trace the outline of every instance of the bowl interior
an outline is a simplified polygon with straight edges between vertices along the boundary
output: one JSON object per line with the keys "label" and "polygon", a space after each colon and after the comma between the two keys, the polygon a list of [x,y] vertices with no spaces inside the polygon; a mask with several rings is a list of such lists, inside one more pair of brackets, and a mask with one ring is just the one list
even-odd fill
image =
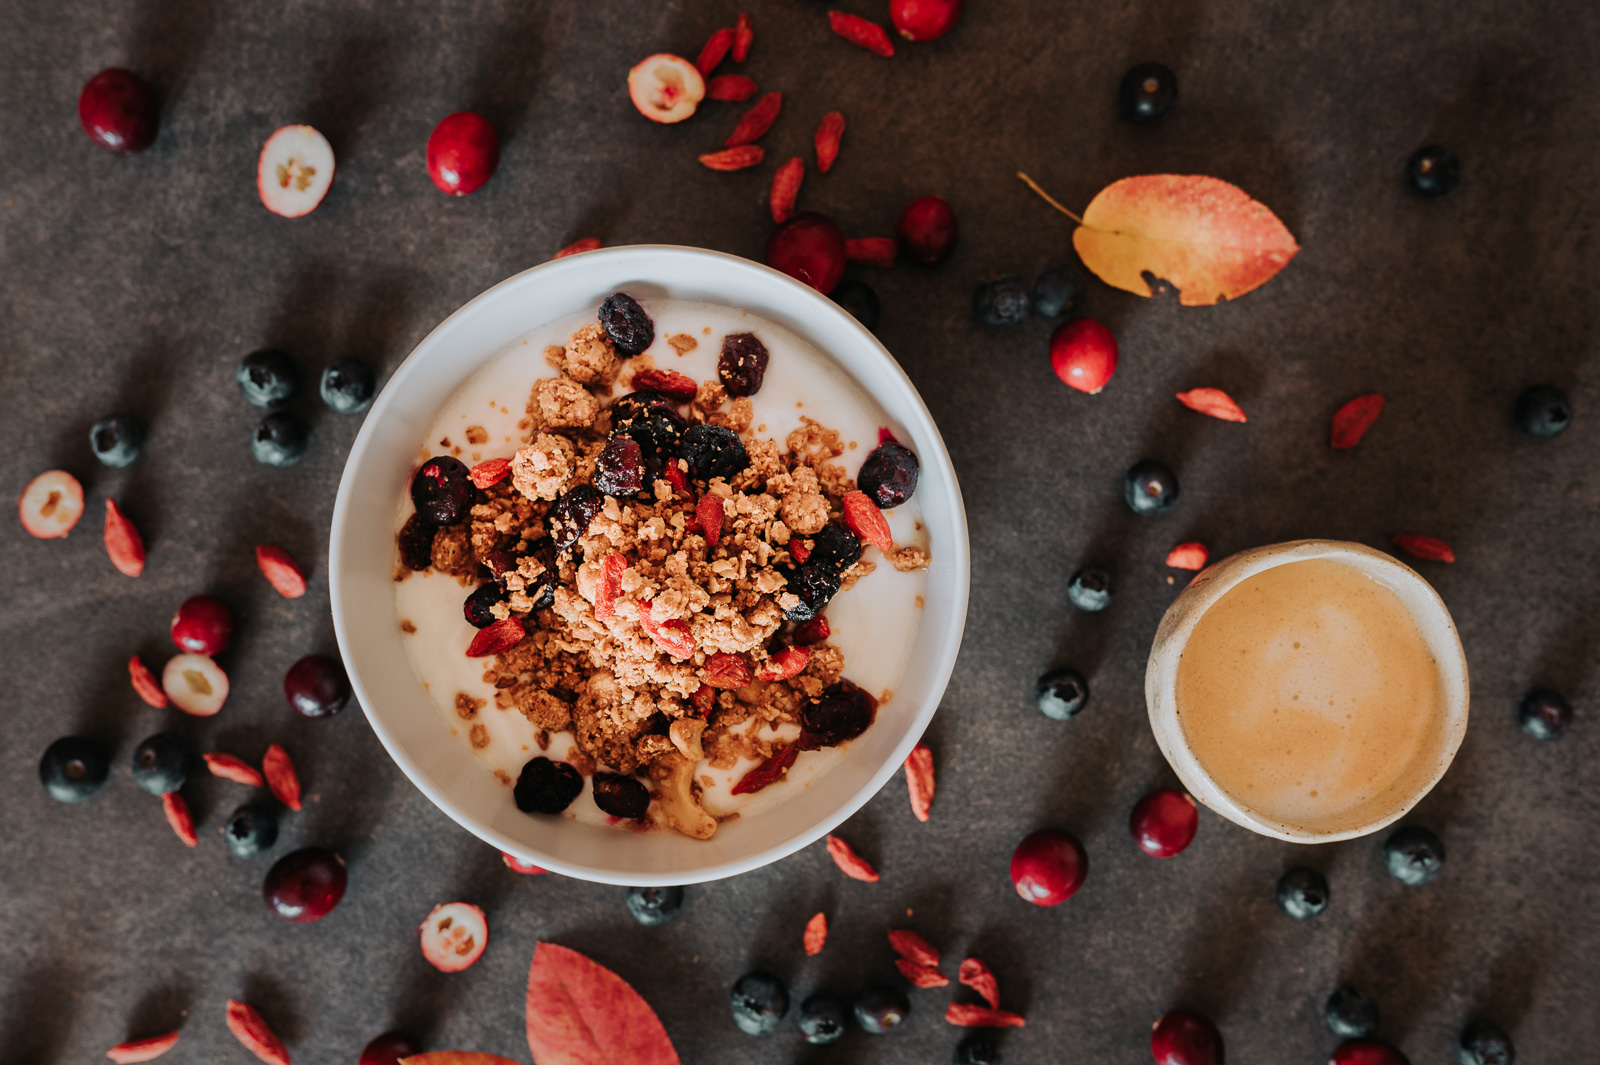
{"label": "bowl interior", "polygon": [[[954,470],[930,415],[900,367],[868,331],[826,297],[781,273],[732,255],[671,246],[633,246],[590,252],[546,263],[508,279],[462,307],[419,344],[377,398],[352,449],[339,487],[330,542],[330,589],[336,633],[355,691],[376,733],[407,776],[451,818],[493,845],[560,873],[597,881],[635,885],[694,883],[743,872],[786,856],[830,831],[874,794],[902,764],[936,710],[953,666],[965,621],[969,566],[966,526]],[[891,425],[922,461],[918,496],[932,559],[915,644],[888,713],[852,744],[843,760],[814,783],[722,826],[710,841],[696,841],[668,831],[634,833],[518,812],[510,794],[450,729],[417,680],[402,643],[393,585],[395,513],[408,488],[419,444],[440,407],[463,382],[527,332],[597,304],[619,288],[647,298],[702,300],[749,311],[791,330],[829,358],[884,410]],[[528,377],[548,373],[540,359]]]}

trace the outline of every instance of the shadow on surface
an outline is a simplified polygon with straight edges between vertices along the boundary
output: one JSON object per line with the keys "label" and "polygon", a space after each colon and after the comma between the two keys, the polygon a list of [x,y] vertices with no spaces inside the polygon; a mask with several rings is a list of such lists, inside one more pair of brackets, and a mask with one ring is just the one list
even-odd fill
{"label": "shadow on surface", "polygon": [[128,54],[130,66],[150,80],[159,94],[163,111],[170,112],[181,98],[215,29],[220,6],[205,0],[146,0],[136,17]]}
{"label": "shadow on surface", "polygon": [[4,1046],[7,1060],[21,1063],[34,1062],[43,1063],[57,1060],[71,1030],[78,1008],[68,988],[75,983],[73,976],[57,967],[34,963],[14,969],[15,981],[5,998],[0,1017],[0,1046]]}
{"label": "shadow on surface", "polygon": [[519,134],[539,80],[540,71],[539,58],[549,12],[544,5],[517,2],[509,5],[510,10],[493,20],[471,85],[467,90],[467,106],[488,118],[499,134],[503,145],[512,142]]}

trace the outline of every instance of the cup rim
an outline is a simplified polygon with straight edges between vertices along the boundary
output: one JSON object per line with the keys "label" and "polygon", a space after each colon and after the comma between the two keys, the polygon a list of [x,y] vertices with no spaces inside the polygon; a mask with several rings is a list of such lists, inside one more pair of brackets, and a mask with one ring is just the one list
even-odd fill
{"label": "cup rim", "polygon": [[[1470,689],[1466,659],[1453,618],[1437,592],[1425,578],[1393,556],[1363,544],[1348,541],[1308,539],[1261,546],[1236,553],[1202,570],[1165,612],[1154,639],[1146,671],[1146,702],[1150,725],[1164,757],[1192,795],[1219,815],[1257,833],[1295,843],[1324,843],[1372,835],[1405,816],[1445,776],[1464,738],[1468,721]],[[1177,668],[1188,639],[1205,612],[1242,581],[1279,565],[1324,558],[1349,562],[1406,595],[1408,609],[1419,601],[1436,614],[1419,627],[1439,666],[1444,730],[1437,767],[1405,800],[1379,816],[1358,825],[1337,830],[1315,831],[1265,816],[1223,789],[1200,763],[1185,740],[1177,714],[1176,695]]]}

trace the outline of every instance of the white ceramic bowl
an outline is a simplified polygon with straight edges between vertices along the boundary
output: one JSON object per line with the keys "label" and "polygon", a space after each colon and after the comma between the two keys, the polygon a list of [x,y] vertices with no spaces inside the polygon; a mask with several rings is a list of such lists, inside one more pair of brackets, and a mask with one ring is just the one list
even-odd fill
{"label": "white ceramic bowl", "polygon": [[[787,856],[832,830],[873,796],[901,766],[938,707],[960,646],[968,599],[969,547],[959,488],[940,434],[908,378],[874,336],[829,299],[784,274],[732,255],[675,246],[634,246],[601,250],[554,260],[507,279],[466,304],[431,332],[396,371],[368,414],[344,469],[333,516],[329,557],[332,610],[337,637],[356,694],[375,732],[401,769],[443,812],[488,843],[553,871],[594,881],[641,886],[694,883],[746,872]],[[522,335],[599,302],[616,290],[650,291],[670,299],[701,300],[748,311],[791,330],[834,361],[881,408],[922,462],[917,496],[932,558],[912,654],[895,690],[896,713],[883,715],[817,783],[724,825],[709,842],[668,832],[632,833],[566,819],[525,816],[505,788],[457,737],[421,687],[403,647],[393,585],[395,515],[406,493],[418,447],[441,406],[462,383]]]}

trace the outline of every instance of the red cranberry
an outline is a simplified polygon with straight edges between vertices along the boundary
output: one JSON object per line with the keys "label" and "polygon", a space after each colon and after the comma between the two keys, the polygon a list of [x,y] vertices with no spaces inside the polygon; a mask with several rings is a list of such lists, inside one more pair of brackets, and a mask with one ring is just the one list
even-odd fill
{"label": "red cranberry", "polygon": [[171,635],[176,645],[185,652],[213,656],[231,646],[234,624],[231,610],[217,598],[207,595],[196,595],[185,600],[171,620]]}
{"label": "red cranberry", "polygon": [[1182,852],[1193,841],[1198,825],[1198,814],[1196,802],[1184,792],[1174,789],[1158,789],[1145,796],[1134,808],[1130,821],[1130,829],[1140,849],[1155,858],[1170,858]]}
{"label": "red cranberry", "polygon": [[310,718],[331,717],[343,710],[351,694],[351,686],[341,661],[321,655],[308,655],[295,662],[286,675],[284,683],[285,694],[291,706],[303,716]]}
{"label": "red cranberry", "polygon": [[912,202],[902,213],[897,224],[897,235],[900,249],[907,258],[926,266],[935,266],[947,259],[957,243],[958,229],[954,211],[942,197],[926,196]]}
{"label": "red cranberry", "polygon": [[1020,896],[1028,901],[1041,906],[1053,906],[1062,903],[1077,891],[1084,881],[1088,866],[1087,856],[1078,840],[1067,832],[1054,829],[1041,829],[1027,836],[1014,851],[1010,867],[1011,878]]}
{"label": "red cranberry", "polygon": [[845,266],[845,242],[841,231],[831,219],[819,213],[807,212],[795,216],[775,229],[768,238],[766,249],[766,263],[827,295],[837,285]]}
{"label": "red cranberry", "polygon": [[1327,1065],[1409,1065],[1409,1059],[1399,1050],[1383,1040],[1371,1038],[1344,1041],[1335,1049]]}
{"label": "red cranberry", "polygon": [[484,116],[472,111],[462,111],[451,114],[439,122],[428,139],[426,157],[429,174],[436,186],[447,194],[463,196],[473,192],[489,181],[497,169],[500,153],[499,137],[493,126]]}
{"label": "red cranberry", "polygon": [[1052,334],[1050,344],[1052,367],[1059,378],[1069,386],[1089,394],[1098,394],[1114,375],[1118,359],[1118,348],[1114,335],[1104,325],[1090,318],[1078,318],[1059,325]]}
{"label": "red cranberry", "polygon": [[347,886],[347,871],[343,858],[333,851],[317,847],[308,847],[290,853],[279,859],[270,869],[264,882],[263,896],[268,905],[280,918],[295,923],[310,923],[325,916],[334,909],[342,898]]}
{"label": "red cranberry", "polygon": [[1157,1065],[1224,1065],[1224,1043],[1220,1033],[1212,1021],[1202,1013],[1187,1009],[1174,1009],[1162,1016],[1154,1025],[1151,1036],[1151,1050]]}
{"label": "red cranberry", "polygon": [[907,40],[916,42],[933,40],[944,35],[953,27],[962,11],[963,0],[891,0],[890,9],[891,21],[901,36]]}
{"label": "red cranberry", "polygon": [[155,138],[159,127],[158,103],[153,89],[139,76],[127,70],[113,67],[102,71],[86,83],[81,91],[78,106],[80,121],[89,138],[101,149],[114,154],[133,154],[148,148]]}
{"label": "red cranberry", "polygon": [[407,1034],[390,1031],[382,1034],[371,1040],[361,1052],[359,1065],[397,1065],[400,1060],[420,1053],[420,1045]]}

